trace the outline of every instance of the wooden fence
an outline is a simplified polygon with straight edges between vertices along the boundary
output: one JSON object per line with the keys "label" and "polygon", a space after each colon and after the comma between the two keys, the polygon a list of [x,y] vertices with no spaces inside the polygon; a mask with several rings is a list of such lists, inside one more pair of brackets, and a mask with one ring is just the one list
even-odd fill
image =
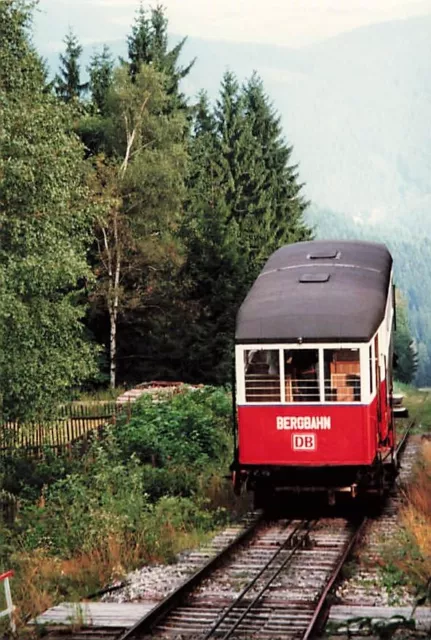
{"label": "wooden fence", "polygon": [[58,450],[62,450],[83,439],[91,432],[98,430],[107,424],[115,422],[117,415],[123,408],[112,402],[86,404],[74,403],[60,407],[55,418],[38,422],[21,423],[7,422],[0,426],[0,455],[4,455],[16,450],[24,451],[31,455],[38,456],[47,448]]}

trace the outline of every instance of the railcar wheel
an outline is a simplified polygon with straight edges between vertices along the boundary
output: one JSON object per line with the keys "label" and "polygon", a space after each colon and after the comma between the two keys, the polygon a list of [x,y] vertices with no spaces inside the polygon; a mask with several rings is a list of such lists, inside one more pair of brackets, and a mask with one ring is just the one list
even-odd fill
{"label": "railcar wheel", "polygon": [[236,496],[240,496],[242,492],[243,484],[243,479],[240,471],[234,470],[232,473],[232,484],[234,493]]}
{"label": "railcar wheel", "polygon": [[254,509],[261,509],[267,512],[273,510],[275,502],[275,492],[273,488],[270,484],[266,483],[256,484],[254,491]]}

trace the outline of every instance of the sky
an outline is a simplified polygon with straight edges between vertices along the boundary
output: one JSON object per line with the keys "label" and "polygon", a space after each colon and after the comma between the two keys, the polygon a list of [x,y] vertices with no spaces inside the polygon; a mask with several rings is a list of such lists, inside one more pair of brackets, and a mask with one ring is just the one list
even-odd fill
{"label": "sky", "polygon": [[[406,18],[431,12],[431,0],[161,0],[167,11],[170,32],[179,35],[187,35],[208,39],[275,44],[296,48],[306,46],[340,33],[374,23]],[[122,39],[129,33],[139,1],[135,0],[40,0],[35,23],[35,43],[42,54],[63,49],[62,40],[69,27],[77,34],[82,44],[86,45]],[[143,4],[150,7],[158,4],[158,0],[149,0]]]}

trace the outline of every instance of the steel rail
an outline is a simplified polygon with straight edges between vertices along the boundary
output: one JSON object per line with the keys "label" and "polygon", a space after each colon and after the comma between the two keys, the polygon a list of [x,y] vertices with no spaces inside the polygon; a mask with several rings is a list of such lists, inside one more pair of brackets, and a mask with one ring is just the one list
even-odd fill
{"label": "steel rail", "polygon": [[[232,602],[222,615],[211,628],[204,637],[203,640],[208,640],[230,613],[254,585],[257,581],[289,543],[293,538],[299,529],[303,526],[301,522],[294,529],[279,548],[275,552],[265,565],[246,586],[240,593],[233,603]],[[286,526],[287,527],[292,523],[289,521]]]}
{"label": "steel rail", "polygon": [[221,566],[237,548],[240,545],[249,539],[263,520],[263,514],[260,514],[252,524],[250,525],[241,533],[225,548],[198,570],[172,593],[168,595],[157,605],[120,636],[118,640],[128,640],[134,637],[136,633],[150,633],[152,628],[156,626],[170,611],[180,604],[189,594],[199,584],[211,573]]}
{"label": "steel rail", "polygon": [[323,619],[323,614],[328,596],[354,546],[363,533],[368,520],[369,519],[365,517],[361,522],[346,545],[344,550],[325,587],[317,603],[311,620],[301,640],[310,640],[320,624],[325,621]]}
{"label": "steel rail", "polygon": [[316,526],[318,521],[305,521],[300,523],[273,556],[264,568],[259,573],[252,582],[253,584],[248,585],[240,595],[224,614],[211,629],[203,639],[206,640],[213,635],[216,630],[231,611],[239,602],[245,594],[276,558],[299,530],[303,530],[303,533],[295,543],[291,551],[281,564],[275,571],[272,576],[268,579],[259,592],[238,619],[223,636],[221,640],[228,640],[260,599],[272,583],[291,560],[295,553],[307,538],[310,531]]}
{"label": "steel rail", "polygon": [[395,450],[395,454],[398,463],[398,454],[401,452],[404,447],[411,430],[416,424],[416,418],[414,418],[409,424],[402,437]]}

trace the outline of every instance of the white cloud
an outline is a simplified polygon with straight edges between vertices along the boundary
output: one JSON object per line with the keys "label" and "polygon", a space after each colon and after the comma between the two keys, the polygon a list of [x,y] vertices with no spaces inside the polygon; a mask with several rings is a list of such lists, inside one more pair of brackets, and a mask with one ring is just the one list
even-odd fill
{"label": "white cloud", "polygon": [[[298,47],[370,23],[402,18],[431,12],[431,0],[208,0],[163,0],[169,20],[170,31],[174,33],[213,39],[267,43]],[[122,38],[129,30],[139,4],[138,0],[40,0],[40,8],[44,14],[38,19],[38,25],[45,25],[45,30],[49,31],[47,24],[55,25],[55,39],[71,25],[82,39],[94,42]],[[158,0],[147,0],[143,6],[157,5]]]}

